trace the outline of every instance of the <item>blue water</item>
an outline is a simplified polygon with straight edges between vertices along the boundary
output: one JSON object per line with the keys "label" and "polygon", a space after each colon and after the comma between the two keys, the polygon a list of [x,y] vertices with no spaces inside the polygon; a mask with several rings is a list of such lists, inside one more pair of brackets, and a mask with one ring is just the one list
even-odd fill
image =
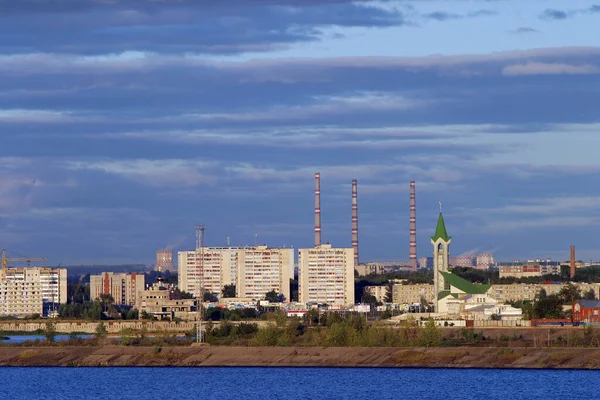
{"label": "blue water", "polygon": [[356,399],[360,400],[399,399],[424,399],[431,400],[482,399],[489,400],[583,398],[595,398],[597,384],[600,380],[600,372],[592,371],[520,370],[416,369],[303,368],[5,368],[0,368],[0,398],[16,400],[25,399],[205,399],[215,400],[236,399]]}
{"label": "blue water", "polygon": [[[46,338],[42,335],[20,335],[12,336],[8,335],[9,339],[7,340],[0,340],[0,344],[18,343],[22,343],[27,340],[31,341],[35,341],[37,339],[44,341]],[[55,341],[68,341],[70,337],[69,335],[58,335],[55,337]],[[93,336],[91,335],[78,335],[76,336],[83,339]]]}

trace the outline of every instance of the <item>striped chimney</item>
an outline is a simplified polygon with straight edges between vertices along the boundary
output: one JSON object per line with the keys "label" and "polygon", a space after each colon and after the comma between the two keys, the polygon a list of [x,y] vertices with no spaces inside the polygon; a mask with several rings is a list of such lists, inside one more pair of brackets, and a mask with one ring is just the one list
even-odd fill
{"label": "striped chimney", "polygon": [[351,219],[352,223],[351,234],[352,247],[354,250],[354,265],[357,266],[359,265],[359,259],[358,236],[358,215],[357,192],[357,179],[352,180],[352,215]]}
{"label": "striped chimney", "polygon": [[320,246],[321,244],[321,218],[320,195],[320,173],[316,172],[315,175],[315,229],[314,227],[315,233],[315,247]]}
{"label": "striped chimney", "polygon": [[575,251],[575,246],[573,245],[571,245],[570,250],[570,278],[573,279],[575,275],[576,268]]}
{"label": "striped chimney", "polygon": [[415,181],[410,181],[410,216],[409,220],[410,224],[409,231],[410,240],[409,245],[409,259],[410,265],[413,269],[417,269],[417,258],[416,235],[416,202],[415,185]]}

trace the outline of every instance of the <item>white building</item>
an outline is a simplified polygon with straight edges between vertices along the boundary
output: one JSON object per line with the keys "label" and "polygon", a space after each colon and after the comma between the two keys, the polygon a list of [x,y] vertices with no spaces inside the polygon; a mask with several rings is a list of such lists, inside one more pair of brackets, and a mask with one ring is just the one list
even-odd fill
{"label": "white building", "polygon": [[354,305],[354,250],[350,248],[334,248],[327,243],[314,248],[298,249],[298,262],[299,302],[304,303],[314,302],[340,306]]}
{"label": "white building", "polygon": [[90,296],[92,300],[98,299],[103,294],[107,294],[112,296],[116,305],[126,305],[134,308],[139,309],[139,298],[140,294],[145,288],[145,274],[103,272],[101,275],[90,275]]}
{"label": "white building", "polygon": [[279,294],[283,294],[286,301],[290,301],[290,276],[293,272],[294,264],[294,253],[293,249],[276,248],[269,248],[266,246],[257,246],[257,247],[238,250],[238,255],[236,297],[243,298],[263,299],[266,293],[274,290]]}
{"label": "white building", "polygon": [[294,266],[294,258],[293,249],[270,248],[266,246],[258,246],[254,247],[206,247],[193,251],[183,251],[178,253],[178,285],[181,290],[196,295],[201,283],[204,289],[220,297],[225,285],[236,285],[236,297],[263,299],[266,293],[273,290],[284,295],[286,299],[290,300],[289,282]]}
{"label": "white building", "polygon": [[35,267],[29,267],[27,268],[8,268],[0,274],[0,315],[15,315],[20,316],[44,313],[44,304],[59,304],[67,302],[67,270],[63,268]]}

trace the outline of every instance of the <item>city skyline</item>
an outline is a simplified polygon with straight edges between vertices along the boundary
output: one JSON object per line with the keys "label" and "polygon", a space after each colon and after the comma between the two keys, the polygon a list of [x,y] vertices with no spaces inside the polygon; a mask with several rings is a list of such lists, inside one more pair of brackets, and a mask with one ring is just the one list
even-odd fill
{"label": "city skyline", "polygon": [[417,257],[432,256],[429,242],[442,200],[448,232],[453,236],[451,254],[494,253],[497,260],[536,258],[569,259],[569,245],[577,245],[577,259],[600,259],[594,233],[600,221],[597,162],[600,49],[594,41],[600,9],[594,2],[518,1],[324,1],[264,0],[247,4],[226,0],[216,5],[201,1],[163,2],[45,2],[33,0],[19,4],[0,0],[0,35],[9,39],[0,49],[0,124],[3,153],[0,157],[0,247],[32,257],[48,257],[51,264],[153,263],[158,248],[193,249],[195,224],[206,224],[206,246],[245,245],[262,244],[308,248],[314,244],[314,172],[321,172],[322,243],[351,248],[351,181],[358,179],[360,261],[409,260],[409,181],[416,180],[417,228]]}

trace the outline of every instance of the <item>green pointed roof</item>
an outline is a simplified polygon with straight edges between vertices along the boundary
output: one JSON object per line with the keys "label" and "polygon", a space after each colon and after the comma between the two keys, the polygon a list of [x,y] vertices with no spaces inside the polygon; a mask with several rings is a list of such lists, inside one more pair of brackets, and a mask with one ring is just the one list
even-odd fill
{"label": "green pointed roof", "polygon": [[431,238],[434,242],[438,239],[441,238],[446,242],[450,240],[452,236],[448,236],[445,225],[442,213],[440,212],[436,228],[435,234]]}
{"label": "green pointed roof", "polygon": [[490,289],[491,285],[485,284],[474,284],[457,275],[448,272],[438,271],[452,287],[454,287],[458,289],[466,294],[484,294]]}

